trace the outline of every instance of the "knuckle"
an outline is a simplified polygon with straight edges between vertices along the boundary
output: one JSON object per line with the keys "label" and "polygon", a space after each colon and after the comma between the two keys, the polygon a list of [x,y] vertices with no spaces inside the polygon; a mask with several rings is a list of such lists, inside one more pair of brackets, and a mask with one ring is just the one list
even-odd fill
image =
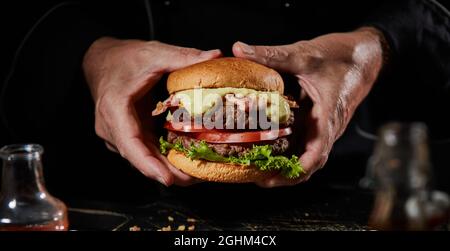
{"label": "knuckle", "polygon": [[324,64],[325,60],[325,51],[316,45],[312,45],[311,42],[305,41],[300,41],[294,44],[296,58],[292,60],[294,60],[299,67],[305,72],[303,73],[308,73],[316,71],[321,68]]}
{"label": "knuckle", "polygon": [[264,63],[266,63],[273,60],[281,60],[289,57],[289,53],[286,51],[279,48],[273,47],[265,47],[264,54],[264,59],[266,62]]}
{"label": "knuckle", "polygon": [[302,57],[302,65],[304,66],[303,68],[308,69],[309,72],[315,71],[321,68],[324,62],[324,60],[322,57],[313,55],[312,55],[307,54]]}

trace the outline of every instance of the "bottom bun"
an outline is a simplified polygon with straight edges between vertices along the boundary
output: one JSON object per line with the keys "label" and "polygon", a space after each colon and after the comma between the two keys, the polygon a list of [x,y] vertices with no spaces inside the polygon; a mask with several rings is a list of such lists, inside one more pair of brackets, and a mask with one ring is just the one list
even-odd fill
{"label": "bottom bun", "polygon": [[180,152],[172,149],[169,152],[167,157],[169,162],[177,168],[181,170],[185,173],[200,179],[214,182],[233,183],[242,183],[255,182],[272,177],[276,174],[276,172],[268,171],[261,171],[253,166],[249,166],[216,162],[211,162],[203,160],[192,160]]}

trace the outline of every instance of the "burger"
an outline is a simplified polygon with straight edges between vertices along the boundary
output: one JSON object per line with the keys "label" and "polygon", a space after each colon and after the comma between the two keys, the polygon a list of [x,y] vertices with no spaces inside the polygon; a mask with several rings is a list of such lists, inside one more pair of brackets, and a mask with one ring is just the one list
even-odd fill
{"label": "burger", "polygon": [[280,174],[288,178],[297,178],[304,172],[296,155],[285,156],[289,149],[294,119],[293,109],[299,108],[296,102],[284,95],[284,81],[275,70],[248,60],[236,58],[219,58],[192,65],[169,74],[167,81],[167,89],[170,95],[165,101],[159,101],[151,116],[158,116],[167,112],[164,128],[168,130],[167,136],[159,139],[161,153],[166,155],[171,164],[185,173],[200,179],[214,182],[237,183],[256,182]]}

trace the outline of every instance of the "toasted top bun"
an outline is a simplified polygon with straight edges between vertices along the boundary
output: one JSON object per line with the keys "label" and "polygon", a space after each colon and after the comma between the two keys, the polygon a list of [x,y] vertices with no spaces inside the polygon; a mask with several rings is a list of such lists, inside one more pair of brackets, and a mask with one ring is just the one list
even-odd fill
{"label": "toasted top bun", "polygon": [[225,87],[246,88],[264,91],[276,91],[283,95],[284,89],[284,83],[279,73],[263,65],[244,59],[230,57],[228,58],[219,58],[195,64],[171,73],[168,78],[167,83],[167,88],[170,94],[184,90],[198,88],[221,88]]}
{"label": "toasted top bun", "polygon": [[172,149],[169,152],[167,157],[169,162],[177,168],[190,175],[197,178],[213,182],[234,183],[245,183],[261,181],[270,177],[274,176],[277,172],[265,171],[261,171],[252,166],[248,166],[215,162],[211,162],[203,160],[191,160],[182,153]]}

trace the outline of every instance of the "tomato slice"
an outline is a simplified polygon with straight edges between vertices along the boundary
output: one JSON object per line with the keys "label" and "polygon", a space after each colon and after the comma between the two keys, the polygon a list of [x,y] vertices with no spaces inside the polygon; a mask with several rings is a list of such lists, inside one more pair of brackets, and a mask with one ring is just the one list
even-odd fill
{"label": "tomato slice", "polygon": [[189,134],[194,138],[205,141],[211,143],[241,143],[254,142],[276,140],[274,139],[292,134],[292,129],[289,127],[276,130],[253,131],[241,132],[221,132],[217,130],[210,132],[200,132]]}
{"label": "tomato slice", "polygon": [[286,136],[292,134],[292,129],[288,127],[275,130],[253,131],[249,131],[241,132],[234,130],[230,130],[208,129],[202,126],[196,126],[192,123],[185,123],[181,122],[177,123],[167,122],[166,122],[163,127],[171,131],[175,131],[179,132],[188,133],[188,136],[194,138],[205,141],[211,143],[243,143],[274,140],[280,137]]}

